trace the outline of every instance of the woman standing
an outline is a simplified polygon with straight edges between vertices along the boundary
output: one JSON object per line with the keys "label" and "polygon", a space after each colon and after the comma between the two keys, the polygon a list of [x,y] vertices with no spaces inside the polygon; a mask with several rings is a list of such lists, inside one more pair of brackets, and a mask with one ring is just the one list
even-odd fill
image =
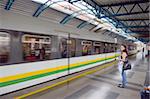
{"label": "woman standing", "polygon": [[120,50],[121,48],[121,56],[119,60],[118,67],[122,80],[122,84],[119,84],[118,87],[123,88],[125,87],[127,83],[126,73],[127,72],[123,70],[123,66],[128,60],[127,56],[128,58],[128,54],[127,49],[125,45],[121,45]]}

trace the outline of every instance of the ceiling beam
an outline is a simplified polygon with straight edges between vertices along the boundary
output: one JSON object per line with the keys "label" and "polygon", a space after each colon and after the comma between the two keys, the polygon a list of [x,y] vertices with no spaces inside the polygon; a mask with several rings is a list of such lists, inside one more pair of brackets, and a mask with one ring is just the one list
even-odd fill
{"label": "ceiling beam", "polygon": [[33,17],[37,17],[44,11],[53,5],[58,3],[63,2],[63,0],[59,1],[53,2],[47,5],[48,2],[50,2],[50,0],[48,0],[44,3],[39,5],[39,6],[36,10],[33,15]]}
{"label": "ceiling beam", "polygon": [[[112,19],[116,24],[113,23],[114,24],[114,26],[122,25],[121,26],[126,27],[126,25],[122,22],[117,19],[115,16],[113,17],[113,13],[110,12],[110,11],[107,9],[106,8],[100,7],[101,5],[94,1],[94,0],[82,0],[91,6],[94,7],[96,11],[100,13],[98,15],[104,14],[104,16],[107,16],[107,18]],[[101,16],[98,16],[98,18],[101,18]],[[110,17],[111,15],[112,17]],[[117,25],[116,24],[117,24]]]}
{"label": "ceiling beam", "polygon": [[128,32],[126,33],[133,34],[139,34],[142,35],[140,34],[145,35],[149,34],[149,32]]}
{"label": "ceiling beam", "polygon": [[113,14],[109,16],[103,16],[100,18],[112,17],[119,16],[123,16],[134,15],[146,13],[149,13],[149,11],[142,11],[140,12],[136,12],[126,13],[114,14]]}
{"label": "ceiling beam", "polygon": [[143,33],[149,33],[150,31],[133,31],[131,32]]}
{"label": "ceiling beam", "polygon": [[[60,22],[60,24],[65,24],[72,19],[76,17],[81,15],[81,12],[88,11],[90,11],[94,9],[86,8],[86,9],[82,9],[72,13],[72,14],[65,16]],[[91,15],[95,15],[93,13],[87,12],[90,13]]]}
{"label": "ceiling beam", "polygon": [[148,43],[149,41],[149,40],[141,38],[139,38],[137,39],[143,42]]}
{"label": "ceiling beam", "polygon": [[16,0],[8,0],[5,7],[5,10],[10,10],[11,8],[11,7],[15,1]]}
{"label": "ceiling beam", "polygon": [[149,21],[149,19],[145,19],[147,18],[143,19],[145,18],[141,19],[143,18],[139,19],[134,18],[136,19],[132,18],[134,19],[118,19],[121,21]]}
{"label": "ceiling beam", "polygon": [[138,37],[149,38],[149,35],[137,35],[139,36],[135,36]]}
{"label": "ceiling beam", "polygon": [[134,1],[130,1],[117,3],[110,4],[100,5],[100,7],[106,7],[115,6],[126,5],[135,4],[144,3],[148,3],[150,1],[148,0],[138,0]]}
{"label": "ceiling beam", "polygon": [[149,28],[149,26],[127,26],[125,27],[116,27],[119,28]]}

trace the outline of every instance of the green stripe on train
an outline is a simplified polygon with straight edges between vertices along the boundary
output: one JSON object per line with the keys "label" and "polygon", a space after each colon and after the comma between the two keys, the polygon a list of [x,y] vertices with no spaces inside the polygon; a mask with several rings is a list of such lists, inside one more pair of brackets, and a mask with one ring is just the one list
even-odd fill
{"label": "green stripe on train", "polygon": [[[63,69],[59,70],[46,73],[42,74],[40,74],[28,77],[15,80],[4,82],[0,83],[0,87],[4,87],[9,85],[16,84],[18,83],[27,81],[39,78],[51,75],[66,71],[69,69],[67,68],[65,69]],[[114,57],[105,59],[103,59],[93,62],[84,64],[69,68],[70,70],[73,69],[79,68],[85,66],[96,63],[101,62],[103,61],[112,59],[116,57],[115,55]]]}

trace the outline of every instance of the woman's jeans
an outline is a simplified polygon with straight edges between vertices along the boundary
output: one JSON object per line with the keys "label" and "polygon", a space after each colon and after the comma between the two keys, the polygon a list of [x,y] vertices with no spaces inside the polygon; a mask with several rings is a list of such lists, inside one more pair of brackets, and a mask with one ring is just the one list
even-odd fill
{"label": "woman's jeans", "polygon": [[127,72],[123,70],[123,63],[121,62],[118,63],[118,67],[120,74],[120,75],[122,79],[122,85],[125,86],[126,86],[127,82],[126,73]]}
{"label": "woman's jeans", "polygon": [[122,85],[125,86],[126,86],[127,82],[126,75],[126,71],[123,70],[122,73]]}

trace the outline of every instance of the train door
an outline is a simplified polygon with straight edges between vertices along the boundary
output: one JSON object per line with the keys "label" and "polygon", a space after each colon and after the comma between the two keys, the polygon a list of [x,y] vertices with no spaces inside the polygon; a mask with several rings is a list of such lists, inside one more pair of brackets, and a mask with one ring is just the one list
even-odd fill
{"label": "train door", "polygon": [[91,55],[92,47],[92,41],[88,41],[84,40],[81,42],[82,48],[82,54],[83,56],[87,55]]}

